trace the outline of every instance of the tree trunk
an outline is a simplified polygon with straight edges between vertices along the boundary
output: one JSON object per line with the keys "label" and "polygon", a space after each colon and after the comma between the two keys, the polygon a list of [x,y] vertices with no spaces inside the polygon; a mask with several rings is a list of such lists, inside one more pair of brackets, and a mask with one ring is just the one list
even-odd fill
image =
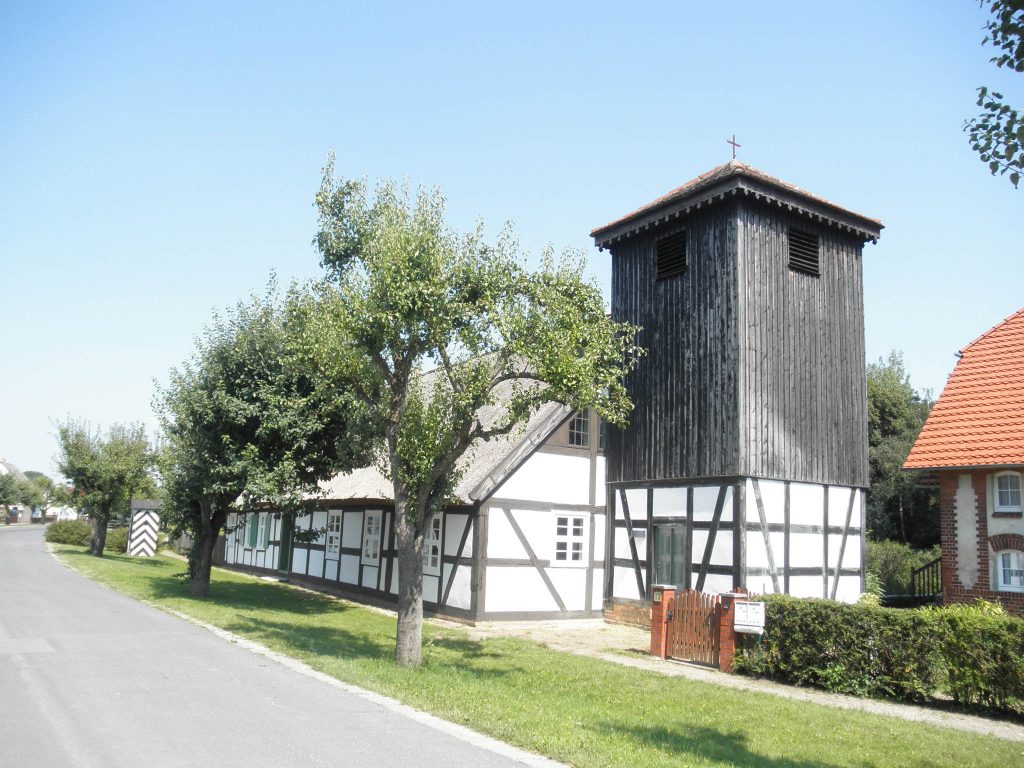
{"label": "tree trunk", "polygon": [[189,583],[189,594],[196,597],[208,597],[211,579],[212,561],[212,554],[217,538],[205,532],[202,536],[194,539],[189,556],[191,576]]}
{"label": "tree trunk", "polygon": [[422,583],[422,553],[423,539],[422,532],[418,532],[415,522],[409,518],[408,503],[397,502],[396,507],[396,540],[399,569],[397,630],[395,660],[401,666],[418,666],[421,662],[423,606]]}
{"label": "tree trunk", "polygon": [[103,557],[106,537],[107,533],[107,523],[106,519],[100,519],[94,516],[90,516],[90,526],[92,534],[90,545],[90,554],[96,557]]}

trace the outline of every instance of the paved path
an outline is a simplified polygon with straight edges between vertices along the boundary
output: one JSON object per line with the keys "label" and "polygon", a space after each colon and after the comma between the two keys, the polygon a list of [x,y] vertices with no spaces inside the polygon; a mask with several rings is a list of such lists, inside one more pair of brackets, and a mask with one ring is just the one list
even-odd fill
{"label": "paved path", "polygon": [[249,768],[307,766],[501,766],[553,764],[384,699],[307,672],[298,663],[282,664],[270,654],[258,652],[95,584],[65,568],[45,551],[41,526],[0,533],[0,766],[38,767],[119,768],[123,766]]}

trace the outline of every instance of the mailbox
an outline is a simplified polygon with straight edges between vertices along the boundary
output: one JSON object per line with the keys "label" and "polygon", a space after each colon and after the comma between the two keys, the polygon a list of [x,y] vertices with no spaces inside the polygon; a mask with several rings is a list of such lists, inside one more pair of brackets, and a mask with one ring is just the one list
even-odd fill
{"label": "mailbox", "polygon": [[736,602],[734,608],[734,630],[738,633],[763,634],[765,625],[765,607],[763,602]]}

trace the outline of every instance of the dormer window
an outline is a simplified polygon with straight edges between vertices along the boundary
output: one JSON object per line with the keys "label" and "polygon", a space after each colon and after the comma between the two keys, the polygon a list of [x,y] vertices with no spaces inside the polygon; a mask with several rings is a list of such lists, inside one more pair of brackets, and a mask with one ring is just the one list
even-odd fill
{"label": "dormer window", "polygon": [[1017,472],[1001,472],[995,475],[994,484],[994,503],[993,512],[998,513],[1011,513],[1020,514],[1022,510],[1021,475]]}

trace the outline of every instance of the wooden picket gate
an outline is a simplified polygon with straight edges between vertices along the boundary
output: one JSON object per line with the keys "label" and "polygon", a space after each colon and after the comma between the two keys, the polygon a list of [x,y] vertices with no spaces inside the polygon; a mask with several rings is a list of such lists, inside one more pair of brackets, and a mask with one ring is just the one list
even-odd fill
{"label": "wooden picket gate", "polygon": [[668,627],[668,655],[673,658],[707,664],[718,667],[720,647],[720,620],[722,611],[721,596],[714,594],[709,594],[692,590],[678,592],[673,598],[669,607],[671,611]]}

